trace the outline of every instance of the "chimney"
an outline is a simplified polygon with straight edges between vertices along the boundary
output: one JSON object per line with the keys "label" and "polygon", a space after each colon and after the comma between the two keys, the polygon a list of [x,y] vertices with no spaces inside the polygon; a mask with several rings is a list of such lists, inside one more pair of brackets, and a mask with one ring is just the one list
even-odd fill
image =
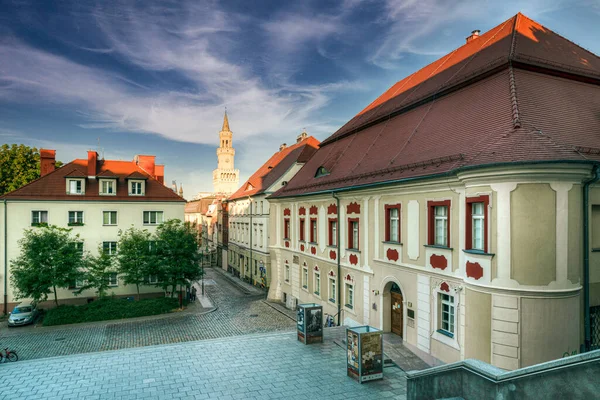
{"label": "chimney", "polygon": [[286,143],[282,143],[284,144],[280,145],[279,151],[281,151],[287,147]]}
{"label": "chimney", "polygon": [[40,176],[44,176],[54,171],[55,169],[55,158],[56,150],[40,149]]}
{"label": "chimney", "polygon": [[136,155],[137,164],[149,174],[154,177],[155,175],[156,177],[155,168],[155,158],[157,157],[150,155],[138,155],[137,157]]}
{"label": "chimney", "polygon": [[155,172],[156,176],[155,177],[160,183],[164,184],[164,165],[155,165]]}
{"label": "chimney", "polygon": [[97,174],[97,167],[98,153],[95,151],[88,151],[88,153],[87,174],[89,178],[95,178]]}
{"label": "chimney", "polygon": [[297,142],[295,143],[300,143],[300,142],[308,137],[307,133],[305,132],[307,131],[303,131],[297,138]]}
{"label": "chimney", "polygon": [[471,34],[471,35],[466,38],[466,43],[468,43],[473,40],[479,37],[480,34],[480,30],[473,30]]}

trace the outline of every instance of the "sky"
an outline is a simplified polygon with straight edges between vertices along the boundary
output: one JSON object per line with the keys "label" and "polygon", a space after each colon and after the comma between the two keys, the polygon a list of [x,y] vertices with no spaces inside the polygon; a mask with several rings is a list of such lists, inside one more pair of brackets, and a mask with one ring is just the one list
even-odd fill
{"label": "sky", "polygon": [[426,0],[308,0],[304,1],[256,0],[216,1],[193,0],[102,0],[44,1],[0,0],[0,143],[21,143],[39,148],[57,149],[57,159],[64,162],[86,157],[87,150],[98,150],[107,159],[131,160],[137,154],[156,154],[158,163],[165,164],[165,182],[170,185],[173,180],[183,185],[184,197],[191,199],[198,192],[212,192],[212,170],[216,168],[216,150],[225,108],[228,114],[236,151],[235,166],[240,169],[240,185],[284,143],[291,144],[304,129],[319,140],[327,138],[394,83],[463,44],[472,30],[486,31],[520,12],[594,53],[600,55],[600,0],[460,1]]}

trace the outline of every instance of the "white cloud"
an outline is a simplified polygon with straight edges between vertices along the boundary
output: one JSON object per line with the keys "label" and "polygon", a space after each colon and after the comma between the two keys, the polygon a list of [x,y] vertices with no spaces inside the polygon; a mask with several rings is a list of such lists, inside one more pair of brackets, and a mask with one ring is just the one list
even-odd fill
{"label": "white cloud", "polygon": [[75,45],[80,49],[88,48],[98,56],[115,57],[140,69],[160,73],[169,72],[183,77],[189,85],[182,89],[167,91],[162,88],[147,87],[108,70],[84,65],[63,57],[31,47],[17,40],[0,41],[0,80],[3,84],[0,101],[30,103],[43,102],[69,106],[85,118],[79,126],[90,129],[107,128],[112,130],[153,133],[178,141],[211,144],[215,143],[224,106],[228,106],[232,128],[238,140],[259,134],[295,132],[314,121],[314,113],[328,103],[333,94],[346,90],[355,90],[358,86],[348,82],[304,87],[290,85],[284,80],[269,79],[269,86],[265,85],[264,78],[253,74],[252,70],[229,61],[229,55],[234,49],[227,37],[246,17],[221,11],[214,3],[200,5],[193,2],[187,2],[182,5],[152,6],[136,9],[127,4],[116,4],[105,9],[95,8],[91,14],[103,33],[94,45]]}
{"label": "white cloud", "polygon": [[[398,62],[407,54],[438,56],[444,55],[450,51],[449,43],[457,43],[457,40],[446,41],[436,32],[440,32],[446,37],[449,32],[448,27],[454,27],[452,34],[456,34],[457,25],[466,23],[473,24],[465,27],[461,34],[465,37],[474,29],[488,29],[511,17],[520,11],[532,18],[538,18],[540,15],[558,10],[568,5],[567,0],[531,0],[526,5],[516,0],[508,0],[501,2],[489,2],[478,0],[455,1],[439,0],[386,0],[385,7],[385,15],[378,21],[381,26],[386,28],[386,33],[369,58],[370,62],[380,67],[388,69],[398,69]],[[462,38],[458,45],[463,45]]]}

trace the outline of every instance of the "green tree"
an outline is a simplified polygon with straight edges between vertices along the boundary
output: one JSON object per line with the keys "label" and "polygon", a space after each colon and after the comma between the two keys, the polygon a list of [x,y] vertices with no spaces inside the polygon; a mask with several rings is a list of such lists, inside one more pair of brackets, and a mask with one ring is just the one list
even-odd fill
{"label": "green tree", "polygon": [[[0,195],[10,192],[19,188],[40,177],[40,154],[37,148],[14,144],[10,145],[4,143],[0,148]],[[58,160],[55,165],[58,168],[63,164]]]}
{"label": "green tree", "polygon": [[79,235],[72,236],[71,230],[54,226],[42,226],[24,231],[24,236],[19,242],[21,253],[11,264],[11,281],[15,291],[15,298],[32,298],[36,301],[42,301],[47,300],[49,294],[53,293],[55,302],[58,307],[57,288],[68,288],[71,283],[81,278],[81,270],[84,265],[82,253],[78,245],[79,241]]}
{"label": "green tree", "polygon": [[117,247],[117,258],[119,266],[119,271],[125,284],[131,284],[136,285],[138,301],[140,297],[139,286],[147,282],[147,276],[156,273],[156,256],[151,246],[152,240],[152,235],[146,230],[142,230],[132,227],[124,231],[119,231],[120,238]]}
{"label": "green tree", "polygon": [[79,294],[88,289],[96,289],[99,298],[104,297],[110,286],[109,278],[111,274],[117,272],[114,257],[103,251],[102,245],[99,247],[97,256],[89,255],[85,258],[85,269],[82,273],[82,279],[84,280],[84,284],[77,290],[76,294]]}
{"label": "green tree", "polygon": [[169,286],[172,286],[171,294],[172,298],[178,284],[186,285],[201,278],[202,274],[202,270],[199,264],[198,239],[198,234],[191,224],[182,222],[181,220],[175,219],[161,224],[157,229],[156,235],[159,278],[162,287],[167,291]]}

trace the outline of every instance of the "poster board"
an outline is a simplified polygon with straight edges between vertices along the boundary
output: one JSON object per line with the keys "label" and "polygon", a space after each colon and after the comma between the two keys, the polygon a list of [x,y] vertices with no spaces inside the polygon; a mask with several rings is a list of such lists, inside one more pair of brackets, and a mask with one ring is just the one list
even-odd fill
{"label": "poster board", "polygon": [[322,306],[315,303],[311,303],[307,304],[302,304],[298,305],[297,316],[297,330],[298,340],[306,344],[319,343],[323,343],[323,317]]}
{"label": "poster board", "polygon": [[347,375],[357,380],[361,383],[368,381],[375,380],[383,378],[383,340],[382,331],[369,326],[359,326],[361,327],[349,328],[346,330],[347,362]]}

